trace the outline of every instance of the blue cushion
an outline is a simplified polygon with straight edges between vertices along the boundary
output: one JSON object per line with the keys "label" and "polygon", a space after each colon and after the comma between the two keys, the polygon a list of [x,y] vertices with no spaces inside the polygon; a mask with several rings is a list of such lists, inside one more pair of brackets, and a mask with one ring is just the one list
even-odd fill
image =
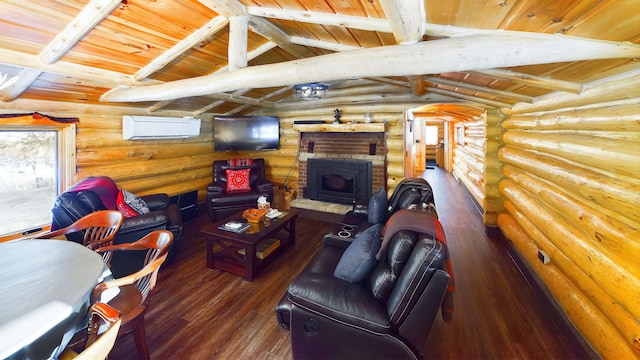
{"label": "blue cushion", "polygon": [[376,263],[376,255],[381,245],[381,238],[380,234],[381,228],[381,224],[374,224],[357,235],[353,242],[346,249],[336,267],[334,273],[334,277],[355,283],[358,283],[365,279],[367,275],[371,272]]}
{"label": "blue cushion", "polygon": [[372,224],[379,224],[385,222],[386,217],[387,205],[387,195],[385,190],[382,187],[379,191],[370,198],[368,208],[368,222]]}

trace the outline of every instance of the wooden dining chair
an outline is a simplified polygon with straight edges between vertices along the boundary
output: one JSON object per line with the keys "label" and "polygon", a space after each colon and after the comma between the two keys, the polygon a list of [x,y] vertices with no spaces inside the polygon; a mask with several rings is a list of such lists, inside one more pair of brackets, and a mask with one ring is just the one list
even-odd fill
{"label": "wooden dining chair", "polygon": [[119,278],[105,281],[97,285],[93,292],[92,299],[99,299],[101,294],[106,290],[118,287],[120,292],[108,303],[122,313],[122,325],[118,334],[122,335],[132,332],[140,359],[150,359],[145,337],[144,316],[149,305],[150,296],[156,284],[159,269],[166,259],[170,245],[173,240],[173,234],[166,230],[157,230],[152,232],[135,242],[122,244],[99,248],[97,252],[118,251],[146,251],[146,255],[143,268],[135,273]]}
{"label": "wooden dining chair", "polygon": [[[58,360],[88,360],[105,359],[113,347],[122,322],[120,312],[107,304],[100,302],[96,302],[90,308],[90,316],[89,325],[87,329],[87,338],[85,346],[79,353],[69,348],[65,349]],[[106,330],[102,327],[106,325]],[[98,332],[102,329],[101,333]]]}
{"label": "wooden dining chair", "polygon": [[[74,223],[64,228],[55,230],[41,234],[32,239],[51,239],[76,233],[82,233],[83,241],[83,245],[93,250],[103,247],[112,245],[115,237],[124,219],[124,215],[120,211],[114,210],[101,210],[89,214],[81,218]],[[105,263],[109,265],[111,258],[111,252],[101,252]]]}

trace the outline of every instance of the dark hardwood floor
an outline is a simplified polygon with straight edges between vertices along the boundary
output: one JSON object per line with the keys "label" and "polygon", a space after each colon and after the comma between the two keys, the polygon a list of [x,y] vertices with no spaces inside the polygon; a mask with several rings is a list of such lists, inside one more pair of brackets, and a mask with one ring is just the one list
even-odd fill
{"label": "dark hardwood floor", "polygon": [[[322,238],[332,223],[304,217],[298,221],[296,246],[289,249],[253,282],[244,281],[240,277],[216,270],[207,269],[205,265],[205,243],[198,231],[210,221],[204,211],[197,218],[185,223],[184,233],[177,243],[177,255],[161,270],[156,291],[146,318],[147,342],[153,359],[291,359],[289,333],[278,326],[273,310],[289,284],[319,247]],[[446,324],[438,316],[425,350],[427,358],[444,359],[576,359],[582,353],[572,348],[516,267],[503,244],[487,237],[479,214],[463,188],[446,171],[437,168],[426,170],[423,176],[434,188],[437,209],[449,243],[456,281],[454,321]],[[128,335],[118,339],[109,358],[114,359],[137,359],[133,337]]]}

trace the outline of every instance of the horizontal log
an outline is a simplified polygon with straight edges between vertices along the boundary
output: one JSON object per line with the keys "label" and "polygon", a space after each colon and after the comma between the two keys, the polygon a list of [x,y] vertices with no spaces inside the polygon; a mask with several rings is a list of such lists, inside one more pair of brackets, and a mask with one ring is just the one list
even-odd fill
{"label": "horizontal log", "polygon": [[102,175],[107,174],[114,179],[125,180],[153,175],[157,176],[206,167],[210,167],[214,158],[213,155],[201,155],[195,156],[150,161],[132,161],[125,164],[121,163],[112,163],[104,165],[84,167],[78,170],[78,178],[85,178],[92,175]]}
{"label": "horizontal log", "polygon": [[180,156],[208,155],[213,153],[213,145],[209,142],[195,142],[191,143],[185,143],[175,144],[171,146],[162,145],[150,146],[149,144],[130,146],[122,146],[106,148],[86,148],[77,154],[77,162],[78,166],[92,166],[99,165],[111,162],[126,161],[157,160],[174,158],[179,155]]}
{"label": "horizontal log", "polygon": [[547,130],[596,130],[619,131],[627,131],[640,132],[640,123],[638,120],[638,113],[640,113],[640,103],[615,106],[598,107],[578,110],[548,113],[537,115],[516,115],[511,117],[503,122],[502,126],[506,129]]}
{"label": "horizontal log", "polygon": [[554,92],[537,99],[534,104],[518,103],[513,106],[509,109],[501,109],[505,115],[511,115],[540,112],[565,108],[586,106],[594,108],[594,104],[603,104],[614,101],[630,99],[635,99],[640,98],[640,71],[635,70],[621,75],[615,75],[603,80],[598,81],[596,85],[586,88],[579,94],[574,94],[559,92]]}
{"label": "horizontal log", "polygon": [[507,130],[503,136],[503,140],[506,144],[518,146],[528,149],[540,151],[591,167],[621,175],[633,177],[640,173],[640,142],[635,141],[611,140],[578,135],[570,135],[552,136],[547,133],[537,133],[519,130]]}
{"label": "horizontal log", "polygon": [[629,261],[629,259],[617,256],[601,246],[590,241],[581,229],[574,226],[564,218],[562,214],[541,203],[523,190],[511,180],[505,180],[500,183],[500,189],[506,199],[512,202],[522,214],[566,256],[592,279],[600,287],[636,318],[640,318],[640,299],[637,285],[640,281],[640,269],[633,265],[637,260]]}
{"label": "horizontal log", "polygon": [[587,169],[547,155],[523,150],[510,146],[506,146],[500,150],[499,157],[504,163],[512,165],[529,173],[554,184],[564,189],[574,197],[587,200],[617,215],[619,220],[632,226],[640,227],[640,214],[637,210],[640,203],[640,185],[636,182],[625,181],[624,179],[610,176]]}
{"label": "horizontal log", "polygon": [[573,197],[560,188],[531,176],[512,166],[507,165],[504,169],[505,176],[530,193],[535,194],[538,199],[553,207],[558,212],[562,214],[574,226],[583,230],[590,241],[601,246],[623,258],[635,258],[636,254],[640,254],[640,242],[636,241],[640,236],[640,231],[635,227],[621,222],[615,217],[602,212],[587,202]]}
{"label": "horizontal log", "polygon": [[[630,345],[629,336],[637,332],[637,323],[625,310],[596,285],[567,258],[560,255],[554,257],[550,264],[542,264],[537,257],[539,248],[525,230],[513,216],[503,212],[498,217],[498,224],[503,233],[511,240],[514,245],[544,282],[551,292],[579,330],[599,354],[610,356],[614,358],[633,358],[636,354]],[[563,269],[564,268],[577,274],[568,275]],[[552,249],[545,249],[549,253],[554,253]],[[585,284],[579,287],[574,282]],[[536,232],[537,236],[544,237],[540,233]],[[518,216],[522,220],[527,218]],[[513,206],[507,207],[513,210]]]}

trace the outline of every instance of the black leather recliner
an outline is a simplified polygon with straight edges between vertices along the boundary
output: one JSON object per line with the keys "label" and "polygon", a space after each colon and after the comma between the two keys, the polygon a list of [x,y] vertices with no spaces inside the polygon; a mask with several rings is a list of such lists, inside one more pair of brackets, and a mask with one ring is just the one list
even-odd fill
{"label": "black leather recliner", "polygon": [[293,356],[298,359],[420,359],[436,315],[443,306],[443,316],[449,321],[452,308],[451,296],[453,289],[451,269],[444,233],[436,217],[426,211],[403,209],[396,212],[385,226],[383,245],[386,251],[363,283],[353,283],[334,277],[334,271],[350,241],[341,242],[334,237],[324,238],[323,245],[299,276],[294,279],[276,309],[277,320],[283,328],[290,330]]}
{"label": "black leather recliner", "polygon": [[[433,191],[428,181],[420,177],[412,177],[404,179],[399,182],[391,196],[387,201],[384,223],[397,211],[401,209],[412,208],[410,207],[426,210],[437,216]],[[368,209],[368,201],[361,201],[355,203],[352,211],[357,216],[367,218],[370,209]]]}
{"label": "black leather recliner", "polygon": [[[213,181],[207,187],[207,209],[211,220],[218,221],[235,213],[241,212],[249,208],[256,208],[258,198],[262,196],[266,197],[269,202],[273,202],[273,183],[265,178],[265,162],[263,158],[254,158],[251,165],[235,166],[230,166],[227,160],[215,160],[213,163]],[[227,179],[226,170],[241,170],[250,168],[250,190],[229,192],[227,190]]]}
{"label": "black leather recliner", "polygon": [[[94,211],[109,209],[114,210],[118,188],[113,180],[107,177],[90,177],[83,180],[58,196],[52,209],[52,229],[63,228],[70,225],[82,217]],[[131,217],[126,216],[114,240],[114,244],[130,243],[138,240],[154,230],[170,230],[174,236],[174,241],[171,245],[168,261],[175,252],[175,243],[182,233],[183,223],[178,204],[170,204],[170,197],[165,193],[140,196],[151,212]],[[144,263],[144,252],[131,251],[114,253],[111,262],[111,270],[115,278],[125,276],[141,269]],[[67,239],[82,243],[82,234],[69,234]],[[90,187],[94,184],[99,184],[100,186]]]}

